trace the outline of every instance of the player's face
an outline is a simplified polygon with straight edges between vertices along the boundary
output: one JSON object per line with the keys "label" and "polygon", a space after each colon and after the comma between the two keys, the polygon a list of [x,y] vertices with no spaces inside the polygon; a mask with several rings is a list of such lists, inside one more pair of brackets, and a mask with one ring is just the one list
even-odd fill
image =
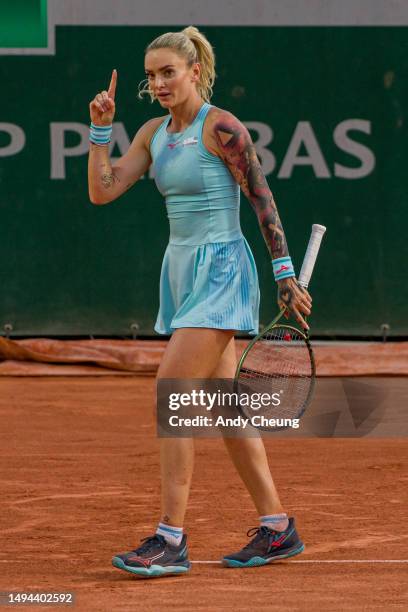
{"label": "player's face", "polygon": [[155,97],[163,108],[170,108],[186,101],[196,90],[196,85],[199,75],[199,68],[198,63],[189,68],[185,59],[170,49],[163,48],[149,51],[145,57],[145,70],[149,86]]}

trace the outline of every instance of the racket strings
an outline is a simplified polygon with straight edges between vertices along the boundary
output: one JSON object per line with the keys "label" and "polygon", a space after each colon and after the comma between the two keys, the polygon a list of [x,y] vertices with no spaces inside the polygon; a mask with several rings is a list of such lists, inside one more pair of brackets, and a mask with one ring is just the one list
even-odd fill
{"label": "racket strings", "polygon": [[241,392],[245,389],[247,393],[279,393],[280,404],[276,406],[262,406],[256,410],[250,407],[242,408],[250,416],[256,414],[265,416],[267,418],[293,418],[301,413],[309,397],[313,376],[313,368],[307,343],[303,335],[295,330],[277,326],[265,334],[260,340],[256,342],[248,353],[241,367],[238,379]]}

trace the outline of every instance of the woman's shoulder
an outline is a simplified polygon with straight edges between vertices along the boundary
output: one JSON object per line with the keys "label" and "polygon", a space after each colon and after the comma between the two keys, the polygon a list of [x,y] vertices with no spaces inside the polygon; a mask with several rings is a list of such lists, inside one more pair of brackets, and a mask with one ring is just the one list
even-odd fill
{"label": "woman's shoulder", "polygon": [[148,147],[153,136],[157,130],[168,117],[168,115],[164,115],[166,116],[156,117],[151,119],[144,123],[139,130],[139,132],[143,138]]}
{"label": "woman's shoulder", "polygon": [[204,144],[209,151],[215,155],[222,157],[220,149],[220,141],[224,143],[225,137],[224,133],[228,135],[228,140],[231,136],[231,134],[236,134],[241,132],[242,124],[232,113],[224,109],[218,107],[212,106],[208,112],[206,121],[204,127],[203,138]]}
{"label": "woman's shoulder", "polygon": [[205,127],[208,134],[218,130],[227,129],[227,131],[234,131],[243,127],[243,125],[239,119],[235,115],[229,111],[212,105],[208,113]]}
{"label": "woman's shoulder", "polygon": [[228,119],[233,119],[237,120],[237,118],[229,111],[212,105],[207,114],[209,124],[210,123],[214,123],[214,124],[219,120]]}
{"label": "woman's shoulder", "polygon": [[156,132],[164,121],[167,119],[168,115],[163,116],[165,117],[155,117],[152,119],[150,119],[139,128],[135,137],[135,141],[142,145],[147,149],[149,149],[151,140]]}

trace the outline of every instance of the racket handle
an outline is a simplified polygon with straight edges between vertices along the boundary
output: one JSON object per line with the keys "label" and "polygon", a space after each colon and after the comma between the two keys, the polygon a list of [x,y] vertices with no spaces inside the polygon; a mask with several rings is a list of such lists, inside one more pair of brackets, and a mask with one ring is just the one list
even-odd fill
{"label": "racket handle", "polygon": [[313,224],[311,234],[305,256],[303,262],[298,281],[301,286],[307,288],[309,284],[316,260],[319,251],[322,238],[326,231],[326,227],[318,224]]}

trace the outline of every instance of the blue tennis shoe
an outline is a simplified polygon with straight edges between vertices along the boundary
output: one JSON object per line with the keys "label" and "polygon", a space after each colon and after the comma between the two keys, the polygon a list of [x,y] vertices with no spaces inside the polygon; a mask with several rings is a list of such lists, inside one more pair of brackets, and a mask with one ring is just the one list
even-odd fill
{"label": "blue tennis shoe", "polygon": [[187,542],[187,536],[184,535],[179,546],[174,546],[168,543],[163,536],[157,534],[142,540],[143,544],[136,549],[127,553],[121,553],[112,558],[112,566],[142,577],[159,577],[165,575],[170,575],[183,574],[189,571],[191,565],[188,559]]}
{"label": "blue tennis shoe", "polygon": [[294,519],[290,517],[288,528],[284,531],[276,531],[265,526],[250,529],[247,533],[248,537],[255,536],[247,545],[238,552],[225,556],[222,560],[223,565],[228,567],[239,568],[262,566],[275,561],[291,557],[301,553],[304,549],[304,545],[300,539],[295,528]]}

